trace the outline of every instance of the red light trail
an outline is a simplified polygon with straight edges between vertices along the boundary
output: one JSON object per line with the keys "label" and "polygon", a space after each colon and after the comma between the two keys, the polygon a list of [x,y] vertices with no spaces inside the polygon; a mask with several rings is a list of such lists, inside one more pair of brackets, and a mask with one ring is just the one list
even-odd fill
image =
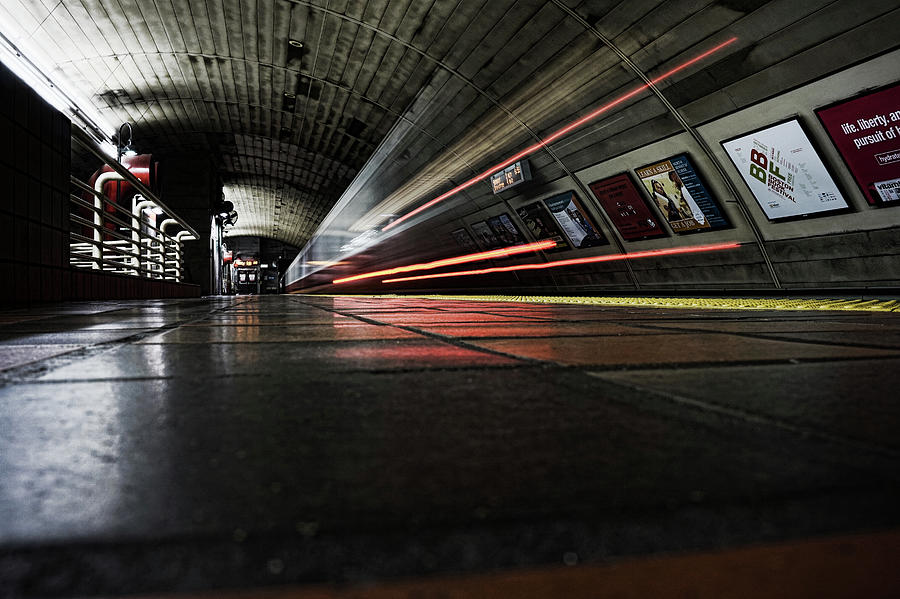
{"label": "red light trail", "polygon": [[402,216],[382,228],[382,231],[387,231],[408,219],[486,178],[495,172],[535,152],[603,114],[618,105],[625,102],[656,84],[701,61],[737,41],[738,37],[733,37],[677,66],[629,92],[606,104],[553,133],[547,137],[498,164],[481,173]]}
{"label": "red light trail", "polygon": [[460,256],[424,263],[410,265],[355,275],[334,280],[332,284],[341,284],[363,279],[387,275],[398,274],[411,271],[428,270],[465,263],[503,257],[542,250],[551,249],[557,245],[555,241],[545,240],[539,242]]}
{"label": "red light trail", "polygon": [[459,271],[383,280],[383,284],[429,279],[487,274],[525,270],[536,270],[554,268],[566,266],[593,263],[608,262],[653,257],[698,253],[738,248],[742,244],[735,242],[694,246],[683,248],[676,248],[642,251],[629,254],[618,254],[563,260],[554,262],[523,264],[504,267],[495,267],[477,270]]}

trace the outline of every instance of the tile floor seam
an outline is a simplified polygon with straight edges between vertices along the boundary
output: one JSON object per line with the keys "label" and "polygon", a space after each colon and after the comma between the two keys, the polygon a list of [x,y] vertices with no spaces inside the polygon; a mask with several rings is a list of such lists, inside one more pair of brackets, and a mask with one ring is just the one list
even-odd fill
{"label": "tile floor seam", "polygon": [[[722,336],[736,336],[746,338],[798,343],[810,345],[820,345],[840,347],[849,347],[879,350],[894,350],[900,352],[900,345],[893,346],[879,345],[870,345],[862,343],[805,339],[800,339],[780,335],[788,335],[792,332],[776,333],[755,333],[743,331],[721,331],[683,327],[662,327],[646,324],[630,324],[630,326],[647,330],[662,331],[672,331],[678,334],[682,333],[699,334],[710,334]],[[814,333],[817,331],[796,331],[796,333]],[[829,332],[840,333],[843,331],[826,331]],[[861,332],[859,331],[851,331],[850,333]]]}
{"label": "tile floor seam", "polygon": [[486,354],[494,355],[522,362],[545,365],[554,363],[543,360],[528,357],[520,356],[467,343],[456,338],[420,330],[413,327],[383,322],[319,306],[315,306],[323,310],[358,319],[369,324],[380,326],[389,326],[417,334],[427,338],[433,339],[468,350]]}
{"label": "tile floor seam", "polygon": [[703,369],[753,366],[815,364],[820,363],[883,360],[895,360],[900,359],[900,354],[880,355],[868,356],[850,356],[803,358],[768,359],[752,360],[676,362],[666,362],[654,363],[646,362],[626,364],[575,364],[571,365],[551,363],[556,366],[567,366],[573,368],[600,371],[633,371],[637,372],[645,370],[673,370],[699,368]]}
{"label": "tile floor seam", "polygon": [[192,322],[196,322],[226,308],[218,308],[195,318],[170,323],[154,329],[112,341],[82,346],[74,350],[24,364],[0,371],[0,389],[10,385],[14,385],[29,381],[31,377],[46,373],[47,371],[72,364],[80,360],[87,359],[154,335],[161,334]]}
{"label": "tile floor seam", "polygon": [[[877,444],[871,444],[849,437],[838,435],[792,423],[788,421],[761,414],[672,393],[668,393],[636,383],[615,380],[605,377],[606,373],[586,371],[585,374],[601,380],[608,384],[651,395],[663,401],[693,408],[703,412],[712,413],[749,423],[758,424],[776,428],[793,433],[803,438],[812,437],[828,442],[850,447],[870,453],[874,453],[895,459],[900,458],[900,450]],[[611,400],[628,404],[628,400],[611,397]]]}

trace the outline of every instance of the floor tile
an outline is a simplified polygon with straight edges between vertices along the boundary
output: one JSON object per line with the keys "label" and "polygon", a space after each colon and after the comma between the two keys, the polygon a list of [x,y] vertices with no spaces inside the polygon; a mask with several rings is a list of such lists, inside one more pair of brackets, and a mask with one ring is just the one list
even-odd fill
{"label": "floor tile", "polygon": [[868,443],[900,448],[900,402],[896,401],[900,380],[900,360],[882,360],[707,368],[685,368],[666,370],[644,370],[632,372],[601,372],[595,376],[662,394],[698,399],[713,405],[724,406],[753,414],[760,414],[813,431],[818,430]]}
{"label": "floor tile", "polygon": [[831,346],[750,338],[731,335],[687,334],[677,335],[650,335],[619,337],[600,337],[478,340],[471,342],[478,346],[513,355],[568,365],[619,365],[678,364],[722,362],[746,362],[776,360],[842,358],[900,355],[895,350]]}

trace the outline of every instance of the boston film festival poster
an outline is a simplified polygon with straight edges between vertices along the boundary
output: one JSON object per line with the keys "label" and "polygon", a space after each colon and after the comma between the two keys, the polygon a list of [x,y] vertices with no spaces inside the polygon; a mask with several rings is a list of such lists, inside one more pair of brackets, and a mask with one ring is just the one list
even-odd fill
{"label": "boston film festival poster", "polygon": [[658,222],[658,217],[653,214],[628,174],[623,173],[597,182],[591,183],[590,188],[624,240],[635,240],[662,237],[667,235]]}
{"label": "boston film festival poster", "polygon": [[603,245],[607,242],[597,228],[588,218],[586,212],[580,204],[574,192],[570,191],[545,199],[544,203],[559,225],[576,248],[582,248]]}
{"label": "boston film festival poster", "polygon": [[817,110],[816,113],[844,160],[849,170],[870,204],[875,205],[900,203],[900,83],[890,87]]}
{"label": "boston film festival poster", "polygon": [[721,143],[766,216],[772,220],[847,209],[848,204],[797,119],[792,119]]}
{"label": "boston film festival poster", "polygon": [[635,172],[675,233],[685,233],[724,228],[728,227],[729,223],[701,180],[686,154],[682,154],[661,162],[638,169]]}

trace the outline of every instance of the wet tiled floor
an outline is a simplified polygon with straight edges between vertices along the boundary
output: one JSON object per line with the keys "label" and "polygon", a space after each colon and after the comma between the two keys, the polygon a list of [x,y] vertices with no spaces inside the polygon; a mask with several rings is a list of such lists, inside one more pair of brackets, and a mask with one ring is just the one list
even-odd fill
{"label": "wet tiled floor", "polygon": [[895,529],[900,523],[900,407],[900,316],[889,313],[689,310],[383,298],[266,296],[188,300],[80,304],[0,312],[0,587],[11,596],[72,596],[308,583],[370,584],[374,581],[579,563],[600,564],[623,557],[741,547],[766,542]]}

